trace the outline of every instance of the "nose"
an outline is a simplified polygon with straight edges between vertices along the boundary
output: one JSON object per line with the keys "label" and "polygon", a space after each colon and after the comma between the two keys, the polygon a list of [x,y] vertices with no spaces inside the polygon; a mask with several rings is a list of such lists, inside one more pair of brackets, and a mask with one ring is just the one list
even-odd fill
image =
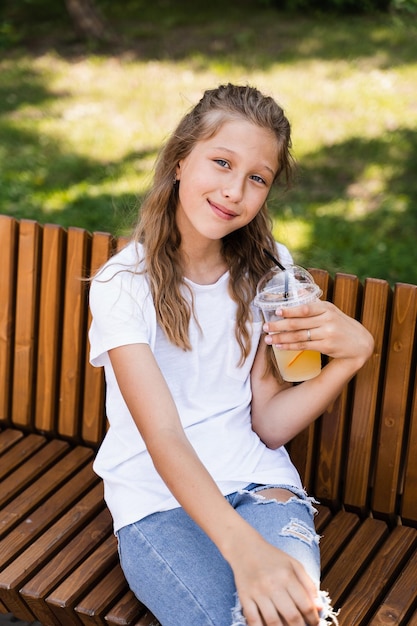
{"label": "nose", "polygon": [[230,176],[227,181],[223,188],[223,196],[233,202],[237,202],[241,201],[244,193],[244,178],[236,175],[237,176]]}

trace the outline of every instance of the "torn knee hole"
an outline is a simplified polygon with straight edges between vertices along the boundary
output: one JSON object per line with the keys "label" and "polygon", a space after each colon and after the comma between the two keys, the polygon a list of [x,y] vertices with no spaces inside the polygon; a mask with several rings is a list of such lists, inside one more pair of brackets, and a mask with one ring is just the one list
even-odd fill
{"label": "torn knee hole", "polygon": [[310,546],[317,542],[318,542],[318,535],[310,529],[310,527],[300,520],[296,518],[292,518],[288,524],[282,528],[280,535],[283,536],[290,536],[302,541],[306,543]]}

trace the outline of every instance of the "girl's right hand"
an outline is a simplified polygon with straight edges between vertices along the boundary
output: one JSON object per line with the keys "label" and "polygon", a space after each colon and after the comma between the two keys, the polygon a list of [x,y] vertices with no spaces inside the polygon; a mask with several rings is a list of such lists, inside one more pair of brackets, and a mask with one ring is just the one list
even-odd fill
{"label": "girl's right hand", "polygon": [[268,543],[260,536],[256,544],[251,544],[251,549],[240,547],[234,559],[230,560],[234,574],[238,595],[248,626],[319,626],[319,611],[323,608],[321,604],[316,586],[300,562]]}

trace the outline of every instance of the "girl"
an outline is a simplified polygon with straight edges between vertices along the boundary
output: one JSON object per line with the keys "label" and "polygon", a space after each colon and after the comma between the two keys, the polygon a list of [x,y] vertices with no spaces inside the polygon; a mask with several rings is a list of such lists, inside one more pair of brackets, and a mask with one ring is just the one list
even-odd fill
{"label": "girl", "polygon": [[[286,264],[293,262],[285,247],[273,241],[265,202],[273,184],[291,180],[290,125],[278,103],[251,87],[227,85],[206,92],[200,102],[182,120],[160,154],[151,191],[146,198],[131,242],[105,265],[92,282],[90,299],[93,320],[90,332],[92,364],[105,367],[109,429],[95,461],[95,470],[104,479],[106,501],[113,516],[123,570],[132,590],[164,626],[296,626],[338,623],[324,593],[319,591],[319,549],[313,521],[314,510],[283,445],[319,416],[372,354],[373,340],[365,328],[329,303],[320,301],[285,311],[283,320],[263,326],[266,335],[261,341],[262,323],[259,312],[252,304],[258,281],[271,265],[265,249]],[[332,357],[317,377],[296,386],[278,380],[267,343],[291,350],[303,350],[307,347]]]}

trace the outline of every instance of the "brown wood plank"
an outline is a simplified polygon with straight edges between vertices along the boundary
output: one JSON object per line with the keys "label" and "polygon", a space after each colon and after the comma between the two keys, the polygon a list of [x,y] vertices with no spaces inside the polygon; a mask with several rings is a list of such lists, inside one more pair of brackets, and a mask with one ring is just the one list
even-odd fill
{"label": "brown wood plank", "polygon": [[127,236],[119,236],[116,241],[116,246],[115,250],[118,251],[119,251],[125,247],[131,240],[131,237]]}
{"label": "brown wood plank", "polygon": [[11,400],[13,367],[12,369],[14,326],[13,320],[14,316],[15,297],[18,241],[18,234],[17,221],[12,217],[0,215],[0,300],[2,304],[0,308],[0,421],[8,422],[10,418],[10,404]]}
{"label": "brown wood plank", "polygon": [[408,619],[410,614],[417,605],[417,552],[414,552],[396,580],[393,586],[385,598],[375,614],[369,622],[370,626],[399,626],[409,624]]}
{"label": "brown wood plank", "polygon": [[45,432],[54,432],[59,393],[59,357],[61,350],[61,336],[62,328],[64,263],[66,233],[62,227],[56,225],[48,224],[43,227],[43,238],[40,289],[40,306],[38,340],[37,371],[37,384],[35,404],[35,419],[36,427]]}
{"label": "brown wood plank", "polygon": [[349,440],[347,448],[348,457],[343,504],[359,511],[364,511],[369,504],[368,500],[372,477],[372,463],[374,456],[379,424],[379,404],[378,399],[381,382],[381,371],[386,351],[388,324],[392,301],[392,291],[386,281],[368,278],[365,282],[361,320],[363,324],[371,333],[375,341],[375,347],[373,355],[356,376],[354,384],[354,391]]}
{"label": "brown wood plank", "polygon": [[[316,437],[317,423],[314,422],[293,439],[288,445],[288,449],[292,460],[300,474],[304,486],[309,493],[313,492],[314,482],[314,476],[316,468],[316,451],[315,447],[316,443]],[[323,291],[322,299],[328,299],[331,295],[332,281],[328,271],[317,269],[310,269],[315,281]]]}
{"label": "brown wood plank", "polygon": [[352,536],[359,526],[360,521],[357,515],[344,511],[340,511],[331,521],[326,527],[321,538],[321,563],[322,575],[326,572],[337,556],[344,548],[346,543]]}
{"label": "brown wood plank", "polygon": [[30,512],[30,516],[25,519],[10,532],[0,543],[0,557],[2,562],[5,565],[12,560],[43,532],[47,528],[52,524],[62,515],[89,489],[97,482],[97,478],[94,473],[90,465],[87,465],[76,474],[34,510]]}
{"label": "brown wood plank", "polygon": [[417,525],[417,432],[417,371],[413,386],[413,399],[411,411],[409,436],[407,438],[407,451],[402,501],[401,506],[401,514],[403,521],[415,526]]}
{"label": "brown wood plank", "polygon": [[144,616],[143,616],[138,620],[134,626],[162,626],[158,620],[153,616],[153,614],[148,611],[147,611]]}
{"label": "brown wood plank", "polygon": [[321,534],[326,529],[327,525],[331,520],[333,516],[329,508],[319,504],[314,506],[317,511],[315,518],[315,525],[317,533]]}
{"label": "brown wood plank", "polygon": [[74,625],[81,622],[74,612],[73,609],[80,599],[88,593],[106,573],[118,564],[117,545],[115,536],[111,535],[100,546],[96,551],[92,554],[71,574],[46,598],[46,602],[59,620],[64,624]]}
{"label": "brown wood plank", "polygon": [[9,428],[4,429],[6,430],[0,430],[0,455],[3,455],[5,453],[20,440],[24,437],[24,433],[20,430]]}
{"label": "brown wood plank", "polygon": [[408,626],[417,626],[417,609],[412,615],[412,616],[408,618],[407,625]]}
{"label": "brown wood plank", "polygon": [[16,438],[16,444],[0,455],[0,480],[3,481],[6,476],[10,474],[23,463],[41,447],[45,444],[46,440],[44,436],[32,434],[22,438],[22,432],[20,437]]}
{"label": "brown wood plank", "polygon": [[417,530],[403,526],[397,526],[388,536],[382,546],[374,556],[365,571],[358,577],[357,575],[355,585],[348,595],[344,598],[339,619],[339,626],[368,626],[369,621],[394,581],[396,576],[415,548],[417,540]]}
{"label": "brown wood plank", "polygon": [[[9,531],[15,529],[0,541],[0,562],[5,565],[9,558],[16,558],[18,550],[23,550],[46,526],[54,521],[68,509],[76,498],[87,491],[98,479],[93,472],[91,465],[82,466],[90,458],[86,454],[89,450],[75,449],[70,452],[42,477],[25,490],[0,512],[1,533],[3,537]],[[81,467],[80,471],[74,473]]]}
{"label": "brown wood plank", "polygon": [[[70,543],[76,536],[77,558],[81,560],[87,554],[83,550],[92,550],[100,528],[100,521],[102,517],[107,520],[107,532],[111,531],[111,523],[110,516],[107,510],[103,510],[102,485],[96,485],[61,517],[54,523],[22,553],[0,572],[0,586],[7,589],[9,593],[13,591],[17,594],[25,583],[31,579],[26,589],[27,596],[38,598],[39,590],[36,586],[36,573],[43,567],[40,582],[43,587],[47,584],[47,569],[51,570],[55,580],[59,575],[59,571],[68,571],[68,566],[65,562],[67,551],[71,552]],[[89,534],[89,524],[94,528],[93,540]]]}
{"label": "brown wood plank", "polygon": [[[331,503],[337,507],[339,503],[341,492],[341,479],[344,469],[348,417],[347,413],[348,403],[348,385],[340,395],[324,413],[321,418],[320,442],[319,447],[319,458],[314,489],[313,493],[317,499],[325,503]],[[334,304],[351,317],[356,317],[359,305],[361,287],[357,277],[346,274],[337,274],[335,279],[333,297]]]}
{"label": "brown wood plank", "polygon": [[384,539],[388,534],[388,529],[386,525],[383,521],[367,518],[358,529],[336,561],[322,579],[322,588],[329,591],[330,595],[335,606],[338,606],[350,587],[352,587],[358,575],[364,568],[380,546]]}
{"label": "brown wood plank", "polygon": [[89,263],[88,254],[89,250],[90,236],[85,230],[78,228],[69,228],[67,238],[67,253],[65,283],[65,301],[63,325],[62,358],[61,363],[59,409],[58,430],[60,435],[77,439],[80,438],[82,389],[83,373],[85,361],[86,340],[87,298],[86,283],[82,280],[87,276]]}
{"label": "brown wood plank", "polygon": [[103,576],[91,590],[74,608],[74,609],[84,626],[100,626],[104,623],[104,615],[113,604],[125,594],[128,588],[127,582],[119,565],[118,564]]}
{"label": "brown wood plank", "polygon": [[[45,600],[55,587],[63,582],[102,542],[106,538],[112,534],[112,523],[108,509],[103,509],[53,557],[32,577],[26,581],[19,594],[39,621],[43,624],[53,615],[49,606]],[[16,590],[19,591],[19,585],[16,583]]]}
{"label": "brown wood plank", "polygon": [[104,618],[106,623],[109,626],[132,626],[132,624],[136,624],[138,619],[149,613],[145,606],[137,600],[132,591],[128,590],[122,597],[106,614]]}
{"label": "brown wood plank", "polygon": [[[1,543],[2,561],[10,564],[17,555],[25,549],[46,529],[70,508],[76,500],[82,496],[91,486],[95,478],[92,472],[91,467],[87,466],[71,479],[37,509],[31,513],[30,523],[25,520],[6,537]],[[9,580],[2,580],[3,571],[0,575],[0,598],[8,604],[13,604],[13,612],[21,619],[27,619],[25,615],[27,606],[18,596],[14,595],[10,587]],[[14,602],[17,596],[19,601]]]}
{"label": "brown wood plank", "polygon": [[36,341],[37,331],[39,286],[38,279],[41,239],[41,226],[33,220],[20,220],[17,276],[16,301],[15,342],[13,377],[12,404],[12,421],[15,426],[30,427],[32,423],[35,375],[36,367]]}
{"label": "brown wood plank", "polygon": [[[90,365],[89,360],[89,343],[85,355],[86,360],[85,367],[85,378],[83,404],[82,435],[83,441],[91,444],[98,445],[103,438],[105,431],[104,396],[105,392],[104,376],[102,368],[95,368]],[[113,238],[107,233],[101,233],[97,232],[93,234],[92,242],[91,261],[91,276],[95,273],[111,255],[114,244]],[[89,328],[91,321],[91,312],[88,310],[87,327]]]}
{"label": "brown wood plank", "polygon": [[378,442],[378,452],[376,460],[375,481],[372,506],[374,511],[380,515],[390,516],[397,513],[396,507],[399,484],[402,474],[402,461],[403,437],[408,435],[406,428],[408,400],[413,347],[415,338],[417,310],[417,286],[401,284],[397,284],[395,289],[389,343],[389,351],[383,395],[380,432]]}
{"label": "brown wood plank", "polygon": [[[1,524],[5,524],[3,514],[5,505],[9,502],[25,489],[29,487],[38,477],[49,469],[68,449],[68,444],[63,441],[56,440],[50,442],[38,451],[24,463],[2,481],[0,496],[0,505],[2,508],[0,515]],[[13,503],[9,508],[17,514],[17,509],[14,509]]]}

